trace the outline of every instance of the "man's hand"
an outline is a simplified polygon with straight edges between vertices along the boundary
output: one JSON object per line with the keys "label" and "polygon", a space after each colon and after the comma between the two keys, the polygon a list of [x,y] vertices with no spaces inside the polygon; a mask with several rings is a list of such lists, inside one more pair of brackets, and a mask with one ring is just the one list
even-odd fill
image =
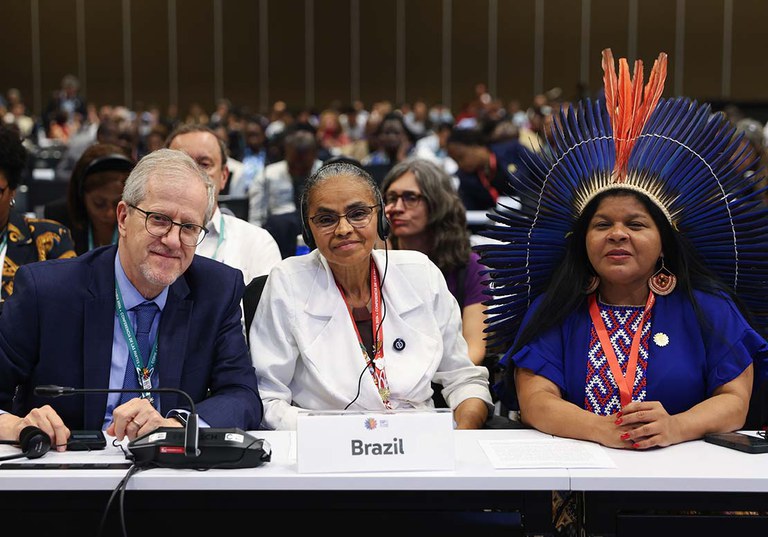
{"label": "man's hand", "polygon": [[148,400],[137,397],[128,401],[114,409],[111,423],[106,430],[106,434],[116,437],[120,442],[127,436],[130,441],[159,427],[182,427],[176,419],[166,419],[156,410]]}
{"label": "man's hand", "polygon": [[42,407],[33,409],[24,418],[9,414],[4,414],[0,415],[0,438],[7,440],[19,440],[20,433],[26,426],[34,426],[39,428],[50,437],[52,446],[58,451],[65,451],[70,434],[70,430],[65,425],[60,417],[51,406],[47,405]]}

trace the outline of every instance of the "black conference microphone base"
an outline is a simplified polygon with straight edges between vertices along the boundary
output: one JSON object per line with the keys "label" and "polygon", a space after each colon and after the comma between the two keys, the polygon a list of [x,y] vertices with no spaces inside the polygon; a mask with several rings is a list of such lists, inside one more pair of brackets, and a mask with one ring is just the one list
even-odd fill
{"label": "black conference microphone base", "polygon": [[199,453],[198,457],[189,457],[185,455],[184,444],[185,429],[176,427],[161,427],[129,442],[128,447],[137,466],[173,468],[209,469],[216,468],[248,468],[257,467],[271,459],[271,448],[265,440],[256,438],[239,428],[200,428],[198,445]]}
{"label": "black conference microphone base", "polygon": [[175,388],[126,389],[77,388],[54,385],[41,385],[34,388],[35,395],[53,397],[79,395],[93,393],[175,393],[183,396],[189,404],[190,411],[185,428],[171,427],[161,427],[129,442],[128,449],[131,453],[127,458],[132,458],[136,466],[203,469],[218,468],[248,468],[258,466],[271,459],[271,448],[266,440],[258,439],[238,428],[199,428],[194,402],[188,392]]}

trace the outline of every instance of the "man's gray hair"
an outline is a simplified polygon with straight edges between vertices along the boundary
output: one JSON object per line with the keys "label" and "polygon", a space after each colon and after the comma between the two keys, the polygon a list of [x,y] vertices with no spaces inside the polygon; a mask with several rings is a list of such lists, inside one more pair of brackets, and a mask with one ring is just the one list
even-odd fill
{"label": "man's gray hair", "polygon": [[143,157],[133,169],[126,181],[122,196],[124,202],[131,205],[138,206],[146,197],[146,186],[149,180],[156,176],[163,178],[187,179],[191,177],[198,179],[205,185],[207,193],[207,206],[204,217],[203,228],[207,225],[212,217],[215,205],[214,186],[209,176],[197,164],[192,158],[182,151],[162,148],[154,151]]}

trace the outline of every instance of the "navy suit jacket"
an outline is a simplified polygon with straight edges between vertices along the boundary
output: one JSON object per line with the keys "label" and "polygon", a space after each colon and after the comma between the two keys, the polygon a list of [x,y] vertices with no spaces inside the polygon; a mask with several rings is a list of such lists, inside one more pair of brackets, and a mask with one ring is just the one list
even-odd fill
{"label": "navy suit jacket", "polygon": [[[33,390],[36,385],[54,384],[79,388],[108,388],[115,313],[115,284],[114,265],[117,246],[106,246],[72,259],[37,262],[22,266],[15,276],[15,293],[6,301],[0,320],[0,408],[22,417],[32,409],[48,404],[54,408],[70,429],[101,429],[106,409],[107,393],[48,398],[35,397]],[[247,430],[259,429],[262,407],[255,374],[242,328],[240,302],[244,289],[241,271],[196,255],[188,270],[171,285],[158,329],[158,368],[161,387],[181,388],[195,400],[197,413],[212,427],[237,427]],[[172,393],[162,393],[162,411],[188,407],[185,397]]]}

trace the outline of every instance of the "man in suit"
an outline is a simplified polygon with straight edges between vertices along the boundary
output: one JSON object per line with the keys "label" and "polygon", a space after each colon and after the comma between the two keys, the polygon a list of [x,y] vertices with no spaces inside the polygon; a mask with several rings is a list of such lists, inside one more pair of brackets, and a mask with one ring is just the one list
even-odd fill
{"label": "man in suit", "polygon": [[0,316],[0,439],[18,439],[21,429],[32,424],[51,436],[52,444],[63,450],[72,429],[102,429],[119,439],[133,439],[162,426],[182,426],[186,405],[185,398],[174,393],[94,394],[47,399],[33,395],[34,386],[52,384],[84,388],[181,388],[194,399],[201,425],[252,430],[260,426],[262,408],[255,374],[242,330],[240,302],[245,287],[241,271],[194,254],[215,207],[214,190],[209,177],[183,152],[163,148],[144,157],[129,175],[117,211],[119,244],[97,248],[75,259],[47,261],[24,266],[16,275],[16,288]]}

